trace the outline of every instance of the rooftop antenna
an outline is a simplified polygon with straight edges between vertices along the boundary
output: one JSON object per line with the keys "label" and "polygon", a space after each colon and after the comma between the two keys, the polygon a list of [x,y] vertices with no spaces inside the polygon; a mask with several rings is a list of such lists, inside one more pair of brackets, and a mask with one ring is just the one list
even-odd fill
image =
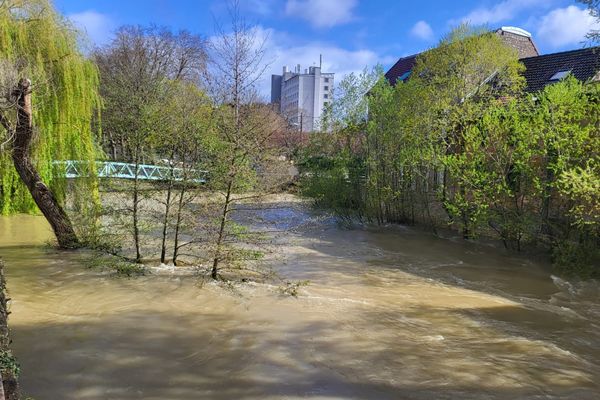
{"label": "rooftop antenna", "polygon": [[320,62],[319,67],[321,70],[322,66],[322,54],[320,54]]}

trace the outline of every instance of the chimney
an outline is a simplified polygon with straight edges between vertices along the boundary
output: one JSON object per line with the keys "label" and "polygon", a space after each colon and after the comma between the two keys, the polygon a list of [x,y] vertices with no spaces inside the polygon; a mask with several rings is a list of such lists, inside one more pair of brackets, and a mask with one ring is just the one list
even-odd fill
{"label": "chimney", "polygon": [[509,26],[502,26],[500,29],[505,32],[508,32],[517,35],[525,37],[530,38],[532,37],[531,33],[521,28]]}
{"label": "chimney", "polygon": [[287,67],[285,66],[283,66],[283,74],[285,75],[287,72]]}
{"label": "chimney", "polygon": [[539,52],[530,32],[529,32],[517,27],[504,26],[495,31],[501,38],[505,44],[517,50],[519,58],[533,57],[539,55]]}

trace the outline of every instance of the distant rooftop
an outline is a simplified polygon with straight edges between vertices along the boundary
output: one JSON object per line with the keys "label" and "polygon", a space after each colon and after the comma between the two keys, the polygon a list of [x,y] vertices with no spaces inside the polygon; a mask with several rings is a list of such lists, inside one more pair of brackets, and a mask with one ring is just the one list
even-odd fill
{"label": "distant rooftop", "polygon": [[[537,56],[539,53],[530,33],[520,28],[507,26],[498,29],[494,32],[499,35],[506,44],[514,48],[518,51],[520,58],[527,57]],[[420,53],[401,58],[386,72],[385,77],[393,86],[399,80],[404,81],[408,79],[410,74],[416,63],[416,58]]]}
{"label": "distant rooftop", "polygon": [[417,56],[421,53],[400,58],[385,74],[385,78],[393,85],[399,80],[404,82],[410,75],[410,73],[414,67],[416,63]]}
{"label": "distant rooftop", "polygon": [[527,91],[534,92],[541,90],[545,86],[565,78],[566,76],[571,75],[583,82],[600,79],[599,73],[600,69],[600,47],[587,48],[520,59],[526,68],[524,75],[527,81]]}

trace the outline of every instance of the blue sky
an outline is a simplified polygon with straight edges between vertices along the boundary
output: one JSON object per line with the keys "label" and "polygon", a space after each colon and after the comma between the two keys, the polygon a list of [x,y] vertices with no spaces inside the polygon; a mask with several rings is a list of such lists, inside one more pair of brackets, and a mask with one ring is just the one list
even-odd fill
{"label": "blue sky", "polygon": [[[324,70],[336,73],[337,81],[343,74],[379,64],[388,69],[399,57],[419,52],[435,45],[444,34],[462,21],[470,21],[473,25],[485,24],[491,28],[503,26],[518,26],[531,32],[541,53],[549,53],[581,47],[585,33],[592,28],[598,28],[582,5],[573,0],[449,0],[410,1],[400,0],[240,0],[242,12],[248,21],[257,25],[260,33],[266,40],[270,65],[269,73],[280,73],[282,65],[292,66],[298,64],[307,67],[318,62],[320,53],[324,56]],[[54,0],[57,9],[86,31],[93,43],[104,44],[110,41],[111,33],[119,26],[125,24],[154,24],[170,27],[176,30],[185,29],[209,38],[214,31],[215,21],[227,22],[226,1],[220,0]]]}

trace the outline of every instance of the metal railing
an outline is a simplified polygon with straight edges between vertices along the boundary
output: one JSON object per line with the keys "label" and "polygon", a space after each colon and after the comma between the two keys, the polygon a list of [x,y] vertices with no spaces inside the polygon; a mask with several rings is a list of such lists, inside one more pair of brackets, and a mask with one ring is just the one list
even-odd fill
{"label": "metal railing", "polygon": [[[202,171],[177,167],[137,164],[137,179],[143,180],[166,181],[170,180],[179,181],[188,181],[198,183],[206,183],[207,171]],[[130,163],[103,161],[95,161],[95,176],[101,178],[136,179],[136,165]],[[65,160],[63,161],[54,161],[53,164],[56,170],[57,175],[69,179],[87,177],[91,176],[90,171],[90,162],[73,160]]]}

